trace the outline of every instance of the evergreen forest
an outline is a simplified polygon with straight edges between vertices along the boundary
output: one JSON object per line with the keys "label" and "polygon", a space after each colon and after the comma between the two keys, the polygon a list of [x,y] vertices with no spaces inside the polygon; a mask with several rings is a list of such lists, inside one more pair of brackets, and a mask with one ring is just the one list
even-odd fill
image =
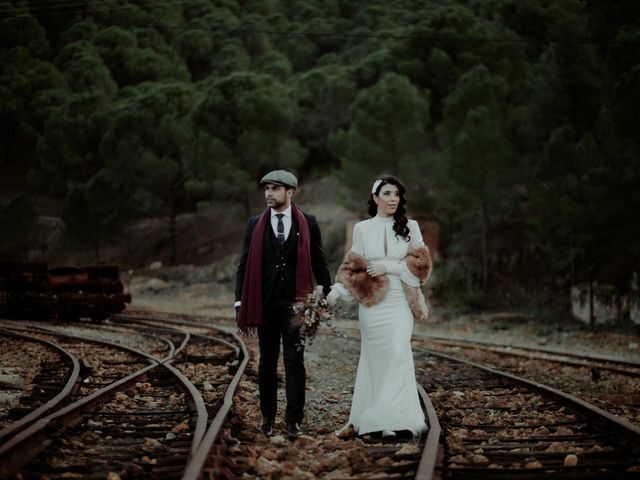
{"label": "evergreen forest", "polygon": [[434,216],[441,227],[442,260],[438,273],[443,295],[456,291],[470,304],[480,304],[515,278],[526,288],[565,291],[576,282],[606,282],[624,293],[630,289],[634,272],[640,273],[640,137],[635,116],[640,109],[640,3],[635,0],[251,0],[0,0],[0,188],[17,187],[22,193],[3,197],[0,206],[0,256],[17,258],[40,213],[33,194],[58,200],[66,235],[89,248],[110,239],[135,219],[163,216],[174,220],[181,213],[201,211],[216,202],[232,202],[243,219],[250,214],[258,178],[273,168],[290,169],[303,181],[333,174],[348,193],[341,200],[348,208],[359,209],[378,173],[392,173],[407,182],[411,214]]}

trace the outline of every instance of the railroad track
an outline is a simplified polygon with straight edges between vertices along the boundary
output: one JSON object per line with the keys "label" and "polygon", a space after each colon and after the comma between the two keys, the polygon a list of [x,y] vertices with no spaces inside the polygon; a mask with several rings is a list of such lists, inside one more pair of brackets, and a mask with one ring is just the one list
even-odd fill
{"label": "railroad track", "polygon": [[[74,335],[68,335],[39,327],[35,328],[17,326],[12,330],[2,329],[6,334],[40,343],[58,351],[66,361],[61,365],[50,366],[49,360],[40,365],[41,371],[34,381],[31,391],[52,395],[51,400],[30,413],[18,418],[13,418],[14,422],[7,425],[0,433],[0,441],[22,430],[48,412],[61,408],[64,404],[76,401],[122,378],[143,367],[150,361],[155,361],[155,357],[128,347],[104,341],[93,340]],[[56,384],[60,383],[60,367],[67,363],[74,365],[65,385],[56,392]],[[37,404],[42,402],[37,395],[20,396],[20,405],[16,410],[29,409],[35,398]]]}
{"label": "railroad track", "polygon": [[637,478],[640,473],[640,428],[579,399],[544,385],[442,353],[416,347],[416,371],[418,380],[429,392],[443,433],[439,451],[431,451],[433,469],[424,478],[538,479],[555,478],[559,479],[586,478],[608,479]]}
{"label": "railroad track", "polygon": [[[103,323],[99,324],[91,323],[68,323],[66,324],[50,324],[46,326],[46,330],[52,330],[61,334],[74,335],[110,342],[144,352],[154,357],[161,362],[173,357],[177,348],[188,340],[188,333],[170,329],[154,328],[150,329],[140,325],[132,325]],[[31,324],[30,328],[39,328],[39,324]]]}
{"label": "railroad track", "polygon": [[[615,415],[620,412],[613,402],[597,401],[605,410],[540,383],[512,375],[532,371],[541,372],[558,381],[558,369],[566,369],[565,376],[576,384],[576,370],[582,370],[589,387],[593,387],[592,370],[604,371],[601,376],[620,380],[615,389],[622,394],[608,392],[615,401],[629,394],[630,380],[638,376],[635,362],[590,355],[583,355],[491,344],[478,345],[474,342],[414,336],[417,381],[428,391],[433,404],[423,398],[430,429],[415,478],[640,478],[640,454],[635,446],[640,444],[640,427]],[[491,354],[491,365],[512,371],[503,373],[481,365],[466,362],[460,356],[474,358],[472,351],[481,363],[487,363],[487,351]],[[558,411],[571,411],[576,421],[561,419],[554,423],[553,419]],[[512,413],[519,408],[525,412],[531,412],[530,418],[519,418]],[[598,456],[615,459],[608,464],[603,459],[598,466]],[[470,369],[461,375],[461,367],[450,367],[456,363]],[[533,417],[539,413],[538,424],[530,428]],[[635,402],[637,390],[631,390],[630,401]],[[490,417],[478,417],[483,411],[492,413]],[[493,391],[498,385],[505,388],[494,395]],[[457,426],[456,419],[470,423]],[[454,352],[457,356],[445,355],[443,351]],[[440,428],[444,429],[442,438],[438,439]],[[600,443],[587,443],[601,437]],[[464,385],[465,377],[472,385]],[[465,404],[470,397],[476,401]],[[430,345],[432,349],[425,349],[422,345]],[[518,425],[509,431],[510,424]],[[559,433],[570,433],[566,438]],[[634,452],[630,460],[628,452]],[[465,408],[455,408],[459,404]]]}
{"label": "railroad track", "polygon": [[[434,349],[438,347],[445,347],[460,354],[462,350],[475,350],[489,352],[504,356],[510,356],[536,360],[542,360],[564,364],[569,366],[593,368],[599,371],[608,371],[631,377],[640,377],[640,361],[626,359],[594,354],[573,352],[557,349],[515,344],[508,344],[475,340],[456,337],[442,336],[414,333],[412,337],[413,343],[419,347]],[[346,328],[357,336],[359,331],[357,328]]]}
{"label": "railroad track", "polygon": [[[113,321],[164,328],[177,328],[190,333],[194,340],[183,353],[183,361],[199,364],[205,362],[220,365],[226,362],[230,369],[227,373],[228,384],[224,388],[224,383],[213,384],[210,379],[205,382],[197,382],[198,387],[204,391],[204,397],[207,401],[207,407],[211,410],[208,428],[196,450],[192,454],[182,476],[183,480],[196,480],[207,473],[215,477],[216,465],[212,465],[212,451],[233,404],[233,399],[249,360],[249,352],[244,342],[231,329],[220,326],[207,326],[191,320],[138,315],[134,316],[117,315],[112,317]],[[235,360],[228,363],[229,350],[233,352]],[[215,345],[213,347],[209,345],[212,341]]]}
{"label": "railroad track", "polygon": [[[42,411],[23,422],[19,434],[4,437],[0,444],[0,477],[39,478],[43,476],[103,475],[108,474],[154,478],[197,478],[191,464],[199,458],[206,459],[207,446],[212,444],[230,406],[233,393],[246,363],[246,352],[242,341],[232,334],[207,329],[208,334],[190,332],[188,326],[163,321],[161,325],[141,324],[132,321],[130,325],[106,325],[102,328],[92,325],[57,326],[55,331],[39,328],[28,333],[41,341],[63,346],[80,365],[85,367],[73,388],[62,400],[70,403],[54,412]],[[146,350],[155,353],[133,352],[132,345],[138,344],[143,337]],[[115,344],[95,337],[124,337],[123,344]],[[25,327],[13,327],[22,335],[26,335]],[[197,472],[202,469],[204,461],[200,462]],[[73,334],[61,332],[71,330]]]}
{"label": "railroad track", "polygon": [[578,353],[553,351],[546,349],[537,349],[533,347],[500,345],[447,339],[436,339],[416,337],[414,345],[428,348],[492,366],[500,370],[523,376],[573,394],[597,406],[634,424],[640,424],[640,369],[637,362]]}
{"label": "railroad track", "polygon": [[634,424],[640,424],[640,362],[598,355],[523,345],[504,344],[448,337],[414,334],[412,342],[414,346],[450,354],[490,366],[569,392],[601,408]]}
{"label": "railroad track", "polygon": [[[478,403],[466,406],[458,402],[458,409],[452,413],[479,428],[452,424],[446,407],[450,401],[445,392],[456,391],[454,398],[466,399],[461,384],[445,383],[449,378],[456,379],[457,374],[451,370],[441,373],[436,382],[418,366],[422,363],[433,366],[435,357],[422,358],[423,353],[416,353],[418,380],[431,394],[435,408],[428,396],[421,395],[431,430],[421,443],[404,440],[406,448],[394,444],[382,445],[379,439],[364,439],[362,463],[343,478],[365,478],[383,473],[390,478],[559,478],[636,478],[637,458],[629,460],[627,447],[636,441],[637,428],[577,399],[566,398],[558,391],[557,396],[543,388],[532,391],[514,378],[497,380],[497,371],[483,376],[474,372],[465,374],[477,379],[476,386],[486,398],[474,397]],[[215,452],[220,457],[234,458],[232,462],[222,462],[219,472],[222,478],[237,478],[255,471],[252,462],[242,458],[243,448],[228,445]],[[231,433],[244,447],[264,450],[265,440],[239,422],[240,430]],[[493,412],[489,420],[497,419],[495,424],[481,423],[487,418],[479,417],[482,409]],[[526,418],[516,418],[520,404],[522,412],[533,412]],[[300,448],[315,448],[316,443],[303,441]]]}
{"label": "railroad track", "polygon": [[571,366],[592,368],[602,371],[607,371],[617,373],[631,377],[640,377],[640,362],[631,360],[584,353],[579,353],[526,345],[510,344],[504,344],[448,337],[413,335],[417,340],[424,343],[465,350],[480,350],[493,353],[529,359],[551,361]]}
{"label": "railroad track", "polygon": [[[242,455],[237,446],[225,447],[218,437],[231,409],[232,399],[250,357],[245,344],[227,328],[182,319],[148,316],[118,316],[106,325],[80,325],[56,327],[56,332],[40,329],[33,334],[41,341],[66,347],[84,369],[75,385],[74,403],[43,415],[19,434],[44,447],[22,463],[20,470],[0,471],[0,478],[15,474],[36,478],[44,473],[56,477],[94,474],[152,478],[219,478],[221,472],[231,479],[253,470],[239,458],[233,470],[218,461],[229,455]],[[637,478],[640,473],[640,428],[577,399],[532,382],[422,348],[415,346],[417,380],[430,427],[427,437],[419,440],[403,439],[398,443],[386,443],[374,438],[364,438],[359,451],[352,450],[360,465],[351,470],[353,478],[366,478],[384,473],[389,478],[599,478]],[[108,348],[125,350],[143,344],[143,358],[122,357],[121,366],[103,364],[105,377],[94,376],[88,355],[100,349],[81,347],[82,343],[115,337],[122,337],[120,344]],[[322,446],[329,445],[335,458],[342,445],[354,446],[355,441],[315,442],[315,438],[301,439],[295,445],[279,447],[285,452],[292,448],[317,449],[319,457],[326,454]],[[244,425],[240,434],[226,424],[243,444],[266,444]],[[15,464],[5,453],[11,442],[0,441],[0,465]],[[23,442],[16,450],[29,451],[36,449]],[[458,352],[472,349],[440,344]],[[234,417],[232,424],[240,425],[240,419]],[[93,338],[80,340],[81,333]],[[605,370],[618,376],[626,373]],[[127,376],[115,374],[122,369]]]}
{"label": "railroad track", "polygon": [[[21,331],[40,339],[55,343],[71,353],[81,366],[81,381],[54,407],[62,409],[48,415],[32,419],[31,424],[21,420],[21,431],[0,446],[1,474],[14,473],[20,468],[20,475],[30,472],[49,472],[53,474],[98,468],[92,463],[96,459],[90,447],[84,456],[70,447],[76,445],[91,445],[81,440],[91,437],[94,444],[98,445],[101,435],[95,433],[105,423],[92,416],[95,411],[100,416],[103,407],[107,409],[105,415],[119,403],[125,406],[128,398],[138,396],[147,385],[146,381],[150,368],[159,365],[158,357],[119,344],[41,328],[34,329],[19,327]],[[145,395],[140,404],[152,404]],[[127,395],[120,391],[127,390]],[[70,460],[65,460],[66,455]]]}
{"label": "railroad track", "polygon": [[34,373],[32,378],[25,378],[26,382],[24,386],[20,375],[20,384],[4,385],[4,389],[8,389],[16,391],[24,391],[23,395],[15,395],[19,402],[16,406],[6,410],[5,414],[0,417],[0,442],[3,442],[49,411],[56,408],[74,389],[80,373],[80,364],[75,356],[63,348],[49,341],[4,329],[0,329],[0,337],[12,342],[3,344],[3,355],[7,355],[14,348],[13,360],[3,359],[2,363],[3,369],[18,371],[23,370],[23,364],[26,353],[35,354],[41,358]]}

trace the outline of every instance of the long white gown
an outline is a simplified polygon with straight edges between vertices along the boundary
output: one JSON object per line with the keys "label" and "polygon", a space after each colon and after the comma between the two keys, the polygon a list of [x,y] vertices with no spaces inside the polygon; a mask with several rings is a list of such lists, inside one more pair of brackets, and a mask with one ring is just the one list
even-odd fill
{"label": "long white gown", "polygon": [[[410,343],[414,319],[404,293],[401,282],[414,286],[419,286],[419,280],[409,270],[403,260],[408,249],[424,245],[418,223],[409,219],[410,241],[395,236],[393,229],[394,218],[375,217],[354,225],[352,250],[370,262],[380,261],[385,263],[389,280],[389,290],[384,300],[370,308],[359,304],[359,325],[361,332],[361,349],[349,421],[359,435],[382,430],[410,430],[416,435],[426,430],[425,420],[418,396],[413,358]],[[340,292],[340,296],[348,300],[353,298],[344,285],[337,283],[333,286]]]}

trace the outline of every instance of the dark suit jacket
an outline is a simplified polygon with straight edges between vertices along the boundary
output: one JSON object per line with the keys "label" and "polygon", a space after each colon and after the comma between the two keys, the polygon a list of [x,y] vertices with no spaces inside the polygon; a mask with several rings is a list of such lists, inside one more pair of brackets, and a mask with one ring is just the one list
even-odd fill
{"label": "dark suit jacket", "polygon": [[[330,272],[327,265],[322,247],[321,233],[317,222],[314,216],[303,212],[304,215],[309,225],[310,235],[310,251],[312,272],[318,285],[322,285],[326,295],[330,290],[331,282]],[[261,215],[257,215],[249,219],[245,233],[242,251],[236,274],[235,295],[236,301],[240,301],[241,297],[249,246],[253,232]],[[264,263],[273,261],[265,244],[265,250],[263,256],[263,280],[265,284],[263,290],[263,300],[268,300],[275,279],[270,278],[274,270]],[[293,223],[287,242],[295,242],[298,229],[294,219],[292,219]],[[271,222],[267,222],[265,240],[269,238],[270,232],[272,232]],[[295,292],[295,277],[292,276],[288,281],[293,283],[292,287]]]}

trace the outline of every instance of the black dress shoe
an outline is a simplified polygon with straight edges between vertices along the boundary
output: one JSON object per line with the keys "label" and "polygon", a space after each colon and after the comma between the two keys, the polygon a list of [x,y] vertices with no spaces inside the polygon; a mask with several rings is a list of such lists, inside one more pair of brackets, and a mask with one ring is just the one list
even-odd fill
{"label": "black dress shoe", "polygon": [[273,435],[273,420],[269,418],[264,418],[262,423],[260,427],[260,430],[264,435],[269,436]]}
{"label": "black dress shoe", "polygon": [[291,441],[297,438],[303,434],[303,433],[298,422],[293,422],[292,423],[288,423],[288,437]]}

